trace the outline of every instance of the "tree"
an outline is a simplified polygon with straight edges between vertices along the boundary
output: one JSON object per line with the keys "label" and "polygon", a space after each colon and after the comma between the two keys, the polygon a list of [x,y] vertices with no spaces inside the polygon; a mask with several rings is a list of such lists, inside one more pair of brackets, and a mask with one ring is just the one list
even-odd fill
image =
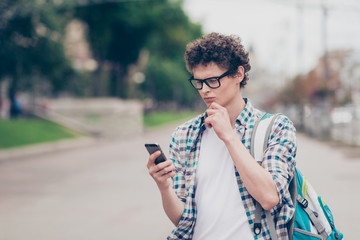
{"label": "tree", "polygon": [[[183,81],[189,76],[184,67],[183,55],[186,42],[201,36],[201,26],[191,22],[182,9],[182,0],[156,0],[141,1],[121,0],[78,0],[44,1],[34,0],[5,0],[0,2],[0,57],[5,61],[0,66],[0,81],[6,77],[11,78],[9,96],[14,107],[16,92],[20,89],[33,87],[35,83],[32,79],[42,79],[51,84],[54,95],[65,89],[76,75],[78,83],[85,75],[77,75],[64,53],[63,39],[65,26],[75,18],[80,20],[88,26],[87,37],[92,54],[99,66],[91,77],[94,84],[92,87],[94,95],[99,94],[98,85],[107,86],[108,90],[103,95],[126,98],[141,98],[147,96],[151,97],[158,101],[176,101],[182,104],[190,104],[194,98],[193,89]],[[132,80],[132,74],[137,73],[128,70],[138,61],[141,52],[148,52],[150,57],[146,68],[140,69],[146,73],[146,82],[140,86],[141,92],[132,90],[139,85]],[[157,90],[148,92],[151,88]]]}
{"label": "tree", "polygon": [[95,59],[100,67],[98,68],[97,76],[100,76],[102,71],[109,69],[110,77],[109,91],[111,96],[127,97],[128,84],[125,81],[127,73],[127,67],[138,59],[140,50],[144,47],[148,34],[151,30],[151,12],[153,1],[132,1],[128,2],[107,2],[103,3],[77,7],[75,16],[85,22],[88,26],[88,39]]}
{"label": "tree", "polygon": [[9,97],[11,104],[11,113],[13,113],[15,106],[16,94],[18,90],[24,87],[34,86],[31,81],[35,75],[49,82],[53,88],[52,89],[54,94],[64,89],[68,81],[75,73],[72,69],[71,65],[65,56],[62,43],[62,30],[66,24],[67,20],[67,13],[53,5],[33,0],[5,0],[0,3],[0,57],[3,61],[0,65],[0,81],[5,77],[10,78]]}
{"label": "tree", "polygon": [[154,26],[154,30],[151,33],[147,46],[151,53],[150,57],[149,64],[146,70],[147,80],[144,84],[143,88],[145,88],[152,98],[163,102],[174,101],[180,105],[191,106],[197,103],[197,95],[192,87],[187,82],[189,75],[185,67],[184,58],[184,53],[186,44],[202,35],[202,29],[200,25],[192,23],[184,12],[182,6],[182,0],[175,2],[167,2],[167,4],[158,5],[155,7],[157,16]]}
{"label": "tree", "polygon": [[189,103],[193,98],[191,93],[192,89],[184,86],[183,82],[188,76],[184,66],[183,55],[186,43],[201,35],[201,26],[190,22],[182,8],[182,1],[154,0],[150,1],[129,1],[113,2],[77,7],[76,16],[88,25],[88,37],[94,57],[100,66],[94,76],[97,81],[105,81],[99,76],[104,76],[103,72],[108,71],[110,76],[109,87],[110,95],[125,98],[136,97],[130,89],[133,84],[132,79],[128,70],[130,65],[136,63],[142,50],[146,49],[150,54],[149,62],[145,72],[146,76],[146,82],[140,86],[143,92],[142,96],[147,95],[158,101],[176,100],[180,103]]}

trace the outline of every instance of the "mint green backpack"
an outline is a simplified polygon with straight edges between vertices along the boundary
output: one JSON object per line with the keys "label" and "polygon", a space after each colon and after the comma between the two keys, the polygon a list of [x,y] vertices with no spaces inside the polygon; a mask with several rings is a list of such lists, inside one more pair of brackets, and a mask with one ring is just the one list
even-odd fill
{"label": "mint green backpack", "polygon": [[[290,240],[339,240],[343,239],[343,234],[338,231],[335,227],[333,216],[330,210],[321,197],[317,195],[314,189],[300,171],[295,166],[295,173],[294,177],[290,183],[289,188],[290,193],[296,208],[294,216],[287,225]],[[263,156],[264,151],[267,147],[269,135],[273,124],[278,114],[275,115],[266,113],[260,120],[256,122],[253,130],[251,146],[251,153],[256,160],[261,160]],[[272,240],[277,240],[278,238],[276,233],[274,220],[271,216],[270,212],[262,209],[261,205],[257,202],[255,215],[254,228],[255,234],[260,234],[261,228],[261,219],[262,211],[264,211]]]}

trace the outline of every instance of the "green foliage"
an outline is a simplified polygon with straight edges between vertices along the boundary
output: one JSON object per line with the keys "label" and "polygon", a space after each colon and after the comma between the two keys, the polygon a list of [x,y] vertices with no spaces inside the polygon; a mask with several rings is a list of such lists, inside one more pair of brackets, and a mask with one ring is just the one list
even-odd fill
{"label": "green foliage", "polygon": [[0,149],[22,146],[26,145],[46,142],[53,141],[70,138],[74,138],[76,135],[68,130],[54,123],[39,119],[18,119],[14,120],[0,120],[0,131],[2,136],[7,136],[0,138]]}
{"label": "green foliage", "polygon": [[0,5],[0,58],[4,60],[0,66],[0,80],[5,76],[9,76],[11,80],[10,95],[11,99],[16,91],[30,81],[33,75],[41,75],[43,79],[47,79],[53,86],[53,90],[56,92],[65,88],[69,76],[75,74],[71,67],[70,63],[65,56],[61,38],[66,22],[67,15],[53,5],[43,3],[40,1],[31,0],[27,1],[23,0],[4,0]]}
{"label": "green foliage", "polygon": [[147,33],[149,30],[149,23],[147,17],[150,11],[149,6],[150,2],[146,1],[135,1],[133,2],[113,2],[101,4],[83,6],[76,9],[76,17],[86,22],[89,28],[88,35],[88,39],[91,45],[92,50],[95,57],[98,61],[108,61],[126,66],[136,61],[140,50],[144,45]]}
{"label": "green foliage", "polygon": [[187,43],[201,36],[202,32],[201,26],[193,23],[189,19],[182,9],[182,1],[176,2],[167,2],[167,4],[157,5],[155,9],[157,15],[157,21],[155,21],[154,31],[151,34],[147,43],[147,47],[151,54],[149,63],[146,72],[147,82],[144,84],[147,91],[153,99],[162,102],[172,101],[176,102],[180,105],[193,106],[199,99],[196,93],[187,81],[189,74],[186,69],[183,56],[185,49]]}
{"label": "green foliage", "polygon": [[[180,104],[189,104],[194,98],[190,88],[185,87],[188,76],[184,67],[183,54],[187,43],[200,36],[202,31],[200,25],[194,24],[187,17],[182,8],[182,1],[154,0],[150,1],[116,2],[84,6],[76,8],[76,17],[88,24],[88,37],[94,57],[101,67],[93,77],[98,76],[100,71],[109,71],[109,84],[101,84],[108,85],[110,95],[125,98],[129,97],[150,96],[156,101],[176,101]],[[128,78],[128,66],[137,62],[141,49],[147,49],[150,53],[150,58],[146,73],[146,83],[140,86],[144,93],[135,96],[129,89],[132,83]]]}
{"label": "green foliage", "polygon": [[83,6],[76,8],[76,17],[80,19],[88,25],[88,38],[94,57],[97,61],[100,67],[98,71],[93,77],[97,77],[96,74],[103,75],[102,71],[109,71],[109,84],[101,84],[109,87],[108,91],[111,96],[117,96],[127,98],[128,94],[129,82],[126,81],[128,66],[134,63],[138,60],[139,53],[146,43],[149,32],[152,30],[152,6],[154,1],[135,1],[131,2],[111,2],[107,3]]}
{"label": "green foliage", "polygon": [[[197,101],[196,94],[186,81],[189,75],[186,71],[184,65],[183,54],[187,43],[201,36],[202,32],[200,25],[192,23],[184,12],[182,6],[183,0],[114,1],[72,0],[53,1],[41,0],[1,0],[0,5],[0,58],[4,60],[0,66],[0,81],[6,77],[11,78],[9,94],[12,103],[18,90],[31,90],[35,84],[44,81],[49,82],[55,94],[64,90],[85,95],[91,93],[97,96],[105,95],[126,98],[136,98],[151,97],[157,102],[175,101],[182,105],[190,105]],[[80,74],[73,70],[70,61],[65,57],[63,42],[64,32],[68,23],[74,19],[79,19],[87,25],[87,38],[93,55],[99,66],[97,70],[91,74],[85,73]],[[135,71],[143,71],[146,75],[146,83],[138,87],[137,83],[132,82],[132,76],[133,72],[129,72],[130,67],[139,60],[139,53],[144,50],[149,52],[150,57],[146,68],[146,62]]]}
{"label": "green foliage", "polygon": [[191,86],[188,82],[189,75],[185,68],[183,63],[181,64],[177,62],[170,59],[165,59],[154,56],[150,58],[150,60],[147,69],[147,80],[142,86],[151,97],[159,102],[163,102],[174,101],[181,105],[185,105],[190,106],[194,103],[197,96],[196,92]]}

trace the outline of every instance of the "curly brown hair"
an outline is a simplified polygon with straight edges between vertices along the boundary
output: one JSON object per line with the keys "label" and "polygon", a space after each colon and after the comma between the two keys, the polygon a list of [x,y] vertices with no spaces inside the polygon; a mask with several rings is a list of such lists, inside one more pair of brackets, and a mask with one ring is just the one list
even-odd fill
{"label": "curly brown hair", "polygon": [[237,70],[239,66],[243,66],[244,70],[244,78],[240,85],[243,89],[249,79],[248,72],[251,68],[249,61],[249,55],[242,44],[240,37],[232,35],[224,35],[217,33],[211,33],[206,35],[201,38],[189,43],[186,47],[185,56],[186,67],[189,72],[192,73],[194,68],[199,65],[206,65],[211,62],[215,63],[220,67],[230,70],[234,70],[234,72],[230,75],[234,76],[237,74]]}

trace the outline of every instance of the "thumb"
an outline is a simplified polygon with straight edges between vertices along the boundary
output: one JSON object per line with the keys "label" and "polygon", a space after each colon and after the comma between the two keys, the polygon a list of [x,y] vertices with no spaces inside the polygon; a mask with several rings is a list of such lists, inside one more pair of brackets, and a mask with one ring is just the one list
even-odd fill
{"label": "thumb", "polygon": [[148,165],[148,169],[150,166],[151,165],[155,164],[155,161],[157,158],[158,157],[161,155],[161,151],[157,151],[153,153],[152,153],[149,158]]}

